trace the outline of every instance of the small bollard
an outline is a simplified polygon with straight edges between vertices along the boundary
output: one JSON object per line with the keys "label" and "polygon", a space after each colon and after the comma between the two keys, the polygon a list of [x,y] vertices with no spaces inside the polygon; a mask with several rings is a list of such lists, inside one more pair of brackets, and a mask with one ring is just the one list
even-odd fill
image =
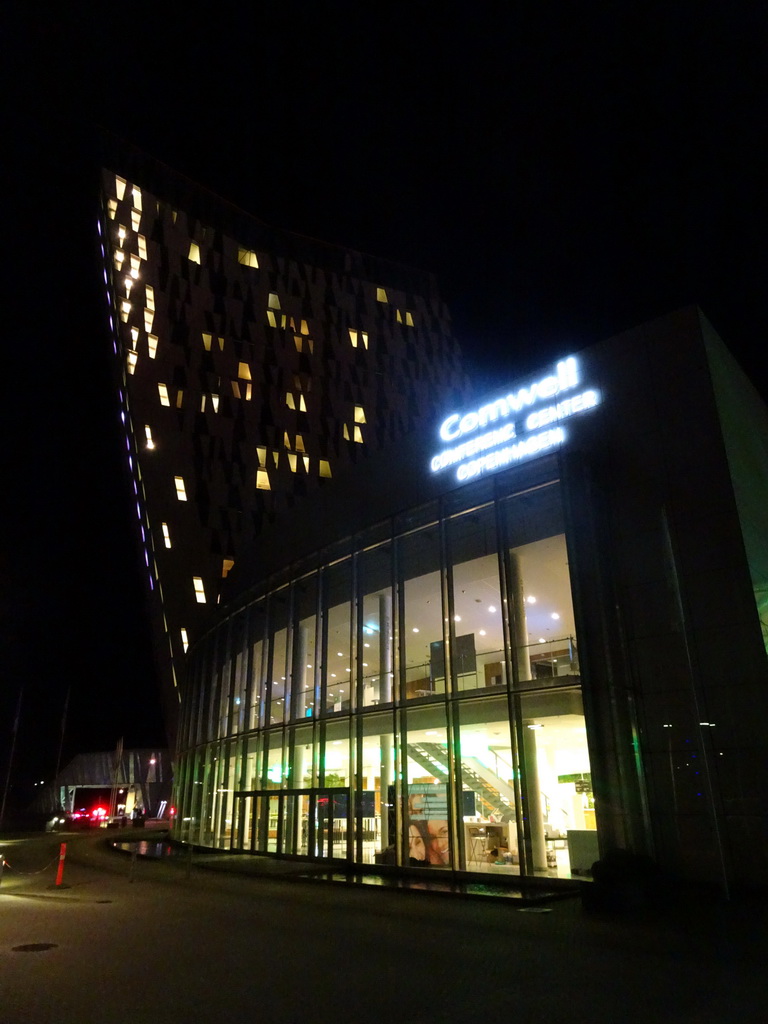
{"label": "small bollard", "polygon": [[60,844],[59,860],[55,886],[58,888],[62,887],[63,876],[64,870],[64,866],[66,855],[67,844],[64,842]]}
{"label": "small bollard", "polygon": [[129,873],[129,883],[133,883],[134,879],[134,875],[137,858],[137,853],[135,849],[131,852],[131,857]]}

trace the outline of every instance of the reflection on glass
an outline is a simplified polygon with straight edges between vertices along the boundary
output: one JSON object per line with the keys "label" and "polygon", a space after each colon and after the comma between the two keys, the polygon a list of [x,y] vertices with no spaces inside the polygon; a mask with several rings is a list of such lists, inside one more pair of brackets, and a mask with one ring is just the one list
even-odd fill
{"label": "reflection on glass", "polygon": [[301,581],[294,589],[294,598],[298,620],[295,627],[291,668],[291,691],[292,719],[310,718],[315,714],[314,683],[316,671],[315,656],[316,609],[317,597],[317,577],[313,576]]}
{"label": "reflection on glass", "polygon": [[488,506],[453,518],[448,524],[449,547],[453,564],[453,604],[452,643],[455,686],[458,691],[473,690],[503,685],[506,680],[502,618],[502,600],[499,579],[499,568],[493,507]]}
{"label": "reflection on glass", "polygon": [[407,835],[406,862],[412,866],[446,867],[451,865],[450,815],[449,810],[450,765],[444,705],[433,705],[428,707],[415,708],[408,712],[406,754],[406,802],[404,818]]}
{"label": "reflection on glass", "polygon": [[459,736],[460,762],[458,766],[462,789],[464,866],[467,870],[519,873],[520,865],[516,819],[515,769],[510,734],[506,699],[496,698],[462,702],[459,707]]}
{"label": "reflection on glass", "polygon": [[391,714],[376,714],[365,716],[361,726],[360,761],[361,766],[358,787],[358,804],[356,816],[358,851],[358,859],[363,863],[397,864],[396,843],[396,776],[395,772],[396,756]]}
{"label": "reflection on glass", "polygon": [[270,680],[270,709],[269,718],[270,724],[282,723],[286,717],[287,678],[287,648],[289,637],[288,623],[289,595],[288,588],[284,588],[272,596],[270,608],[271,643]]}
{"label": "reflection on glass", "polygon": [[362,621],[360,625],[359,657],[362,686],[361,707],[390,703],[393,699],[394,635],[393,608],[391,582],[391,545],[381,545],[362,554],[359,565],[362,595]]}
{"label": "reflection on glass", "polygon": [[399,563],[402,568],[401,588],[403,609],[402,614],[401,641],[405,674],[405,699],[428,698],[445,692],[445,662],[443,648],[443,620],[438,529],[433,527],[404,537],[399,542]]}
{"label": "reflection on glass", "polygon": [[323,710],[325,714],[350,711],[352,704],[352,676],[351,566],[350,559],[328,568],[324,576],[326,610],[325,659],[325,686]]}

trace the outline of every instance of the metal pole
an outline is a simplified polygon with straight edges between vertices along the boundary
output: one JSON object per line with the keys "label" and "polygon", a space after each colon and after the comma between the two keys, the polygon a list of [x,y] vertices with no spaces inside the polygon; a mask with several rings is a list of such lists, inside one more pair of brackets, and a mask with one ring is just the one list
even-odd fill
{"label": "metal pole", "polygon": [[13,762],[23,696],[24,690],[24,683],[22,683],[18,698],[15,718],[12,733],[11,745],[9,755],[8,765],[4,787],[2,802],[0,805],[0,827],[3,824]]}

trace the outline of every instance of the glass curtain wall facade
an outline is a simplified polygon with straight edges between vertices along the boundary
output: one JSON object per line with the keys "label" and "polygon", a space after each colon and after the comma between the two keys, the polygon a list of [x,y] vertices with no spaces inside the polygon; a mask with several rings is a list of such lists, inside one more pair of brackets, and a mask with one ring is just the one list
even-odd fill
{"label": "glass curtain wall facade", "polygon": [[196,645],[183,704],[177,826],[180,839],[210,847],[369,865],[378,864],[490,873],[569,876],[597,858],[596,826],[560,487],[558,479],[517,494],[501,479],[463,489],[377,527],[249,601]]}

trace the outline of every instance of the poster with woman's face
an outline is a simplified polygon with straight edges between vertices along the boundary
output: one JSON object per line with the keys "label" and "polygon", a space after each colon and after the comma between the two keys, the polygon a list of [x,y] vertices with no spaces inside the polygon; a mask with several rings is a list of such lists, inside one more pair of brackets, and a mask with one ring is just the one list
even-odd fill
{"label": "poster with woman's face", "polygon": [[416,783],[408,786],[408,825],[409,855],[410,863],[414,865],[431,865],[444,866],[450,864],[450,838],[447,801],[447,788],[445,784]]}

